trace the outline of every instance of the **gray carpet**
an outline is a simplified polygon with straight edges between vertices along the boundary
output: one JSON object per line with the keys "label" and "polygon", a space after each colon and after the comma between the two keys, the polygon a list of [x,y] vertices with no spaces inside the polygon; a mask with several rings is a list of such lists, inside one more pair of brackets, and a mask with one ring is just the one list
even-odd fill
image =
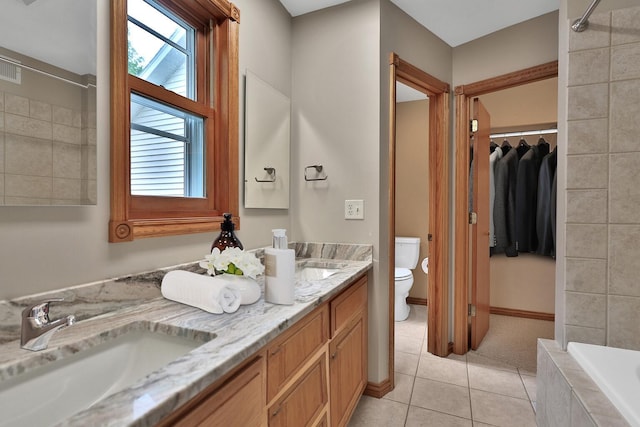
{"label": "gray carpet", "polygon": [[512,366],[536,373],[536,352],[537,338],[553,339],[554,333],[554,322],[498,315],[491,314],[490,319],[490,327],[486,336],[476,351],[477,354],[504,362]]}

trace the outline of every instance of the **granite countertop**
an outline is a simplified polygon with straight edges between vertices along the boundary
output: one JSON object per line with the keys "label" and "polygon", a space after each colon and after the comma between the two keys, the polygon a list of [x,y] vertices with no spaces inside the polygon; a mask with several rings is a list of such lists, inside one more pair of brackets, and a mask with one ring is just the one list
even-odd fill
{"label": "granite countertop", "polygon": [[[372,267],[372,245],[363,245],[308,243],[295,243],[297,262],[318,267],[339,267],[338,271],[325,279],[314,281],[300,281],[296,282],[295,303],[289,306],[266,303],[262,297],[254,304],[242,306],[232,314],[211,314],[196,308],[164,299],[160,293],[161,279],[167,271],[175,269],[204,272],[195,262],[144,274],[78,286],[7,301],[0,301],[0,391],[3,382],[53,361],[95,346],[107,340],[132,331],[146,330],[190,338],[202,342],[200,346],[137,382],[130,387],[105,398],[91,407],[56,424],[67,426],[152,426],[187,402],[322,303],[333,297]],[[35,352],[21,349],[19,343],[21,312],[27,304],[53,297],[65,297],[63,302],[52,304],[50,315],[53,320],[72,313],[79,319],[77,323],[54,334],[46,350]],[[257,277],[263,292],[263,277]]]}

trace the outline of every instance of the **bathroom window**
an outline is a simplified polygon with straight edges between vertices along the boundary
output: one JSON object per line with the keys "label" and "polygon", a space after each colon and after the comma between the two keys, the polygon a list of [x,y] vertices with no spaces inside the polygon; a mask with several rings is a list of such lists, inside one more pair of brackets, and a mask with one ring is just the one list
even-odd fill
{"label": "bathroom window", "polygon": [[109,240],[113,242],[129,241],[138,238],[210,231],[218,228],[223,212],[238,213],[238,35],[239,10],[226,0],[200,0],[192,2],[173,0],[112,0],[111,5],[111,218],[109,228]]}

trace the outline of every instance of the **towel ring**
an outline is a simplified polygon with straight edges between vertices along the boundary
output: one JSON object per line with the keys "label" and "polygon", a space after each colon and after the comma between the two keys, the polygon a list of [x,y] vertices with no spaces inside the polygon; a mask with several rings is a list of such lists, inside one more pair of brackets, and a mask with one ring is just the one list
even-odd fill
{"label": "towel ring", "polygon": [[272,167],[264,167],[264,169],[270,177],[271,179],[264,180],[260,180],[256,177],[254,177],[255,181],[261,183],[271,183],[276,181],[276,169]]}
{"label": "towel ring", "polygon": [[315,169],[317,175],[321,174],[323,170],[323,166],[321,165],[313,165],[305,167],[304,174],[305,181],[322,181],[326,180],[328,177],[325,173],[324,177],[309,178],[307,175],[307,170],[312,168]]}

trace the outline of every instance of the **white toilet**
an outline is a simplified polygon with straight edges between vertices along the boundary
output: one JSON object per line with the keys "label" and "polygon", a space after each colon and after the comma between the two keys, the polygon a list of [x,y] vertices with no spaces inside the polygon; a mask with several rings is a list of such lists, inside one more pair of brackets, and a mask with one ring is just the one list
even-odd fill
{"label": "white toilet", "polygon": [[411,270],[416,268],[419,259],[420,243],[420,238],[414,237],[395,237],[395,278],[394,282],[395,286],[395,321],[405,321],[409,315],[410,307],[406,304],[406,299],[413,284],[414,280],[413,275]]}

